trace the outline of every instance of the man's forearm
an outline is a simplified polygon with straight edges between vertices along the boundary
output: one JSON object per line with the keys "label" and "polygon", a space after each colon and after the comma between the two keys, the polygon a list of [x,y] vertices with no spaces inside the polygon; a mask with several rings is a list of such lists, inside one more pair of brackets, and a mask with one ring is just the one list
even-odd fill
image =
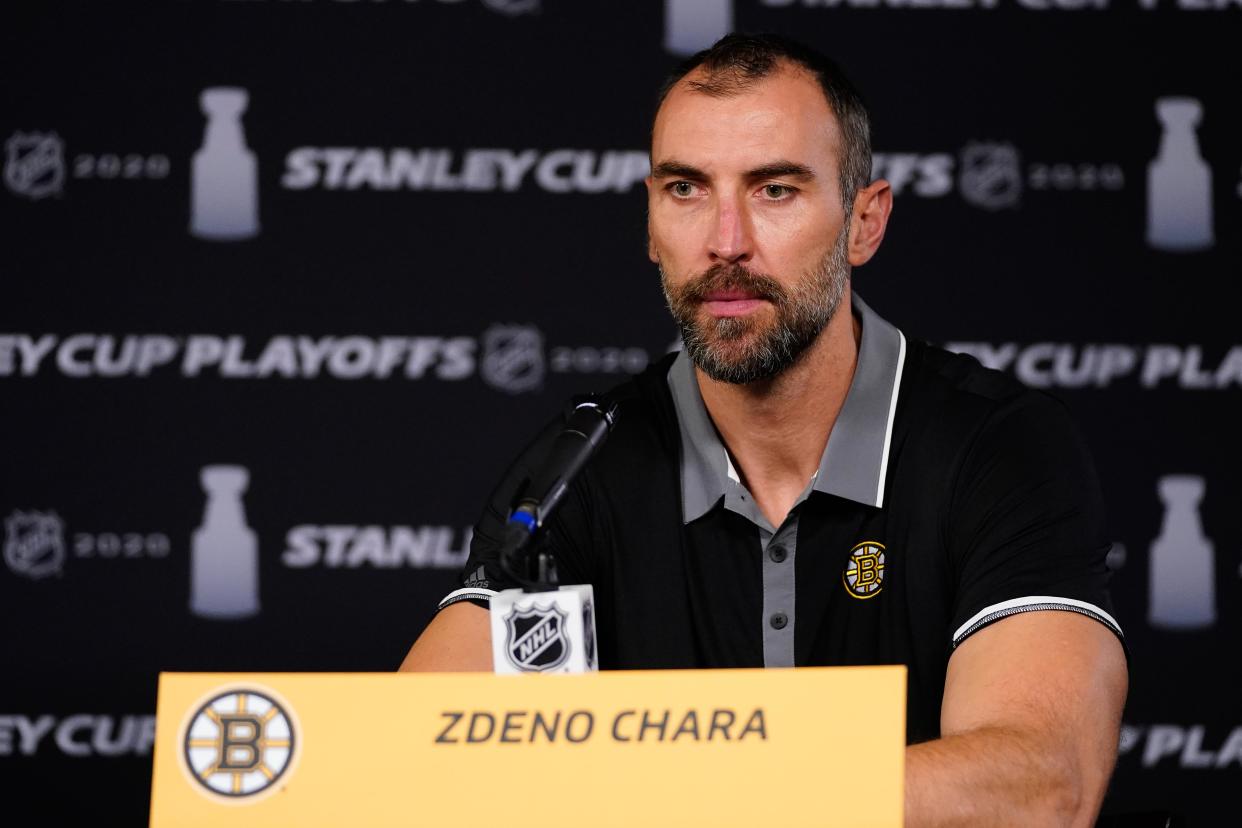
{"label": "man's forearm", "polygon": [[983,728],[907,747],[906,754],[906,826],[1091,825],[1102,798],[1105,779],[1084,778],[1084,772],[1066,751],[1020,732],[999,728]]}

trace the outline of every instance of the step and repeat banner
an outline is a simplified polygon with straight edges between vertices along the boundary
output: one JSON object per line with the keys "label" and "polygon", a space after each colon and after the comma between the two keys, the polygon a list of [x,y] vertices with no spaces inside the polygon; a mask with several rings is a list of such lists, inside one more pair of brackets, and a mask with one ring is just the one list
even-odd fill
{"label": "step and repeat banner", "polygon": [[656,89],[676,61],[733,28],[794,34],[838,58],[874,111],[875,174],[891,181],[897,204],[882,252],[853,276],[859,294],[907,333],[964,352],[1066,400],[1089,437],[1109,507],[1115,606],[1133,652],[1133,682],[1108,813],[1165,811],[1206,826],[1239,808],[1242,717],[1235,676],[1242,625],[1242,326],[1238,321],[1242,255],[1242,11],[1237,0],[676,0],[624,3],[547,0],[174,0],[142,8],[90,3],[7,9],[0,35],[0,227],[0,518],[4,519],[0,573],[0,780],[10,814],[40,813],[39,822],[141,824],[147,817],[158,671],[382,671],[394,669],[455,579],[484,498],[506,461],[572,393],[611,387],[669,350],[677,339],[644,247],[647,142]]}

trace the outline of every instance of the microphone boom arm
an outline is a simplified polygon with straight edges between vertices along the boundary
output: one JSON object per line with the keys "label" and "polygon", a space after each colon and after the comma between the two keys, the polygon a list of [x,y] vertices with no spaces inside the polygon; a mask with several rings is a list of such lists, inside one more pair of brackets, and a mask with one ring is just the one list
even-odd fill
{"label": "microphone boom arm", "polygon": [[505,528],[500,557],[500,567],[530,593],[556,588],[558,581],[554,560],[547,550],[538,550],[532,564],[529,550],[541,535],[546,522],[553,514],[579,472],[595,454],[614,425],[616,417],[616,404],[600,395],[591,395],[577,403],[567,419],[566,426],[554,440],[549,455],[520,498],[512,506]]}

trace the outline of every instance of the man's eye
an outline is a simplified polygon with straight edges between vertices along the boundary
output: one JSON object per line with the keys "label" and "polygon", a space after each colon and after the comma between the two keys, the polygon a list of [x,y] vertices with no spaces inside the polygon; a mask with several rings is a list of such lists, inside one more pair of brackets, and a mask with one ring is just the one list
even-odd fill
{"label": "man's eye", "polygon": [[766,197],[771,200],[779,200],[784,198],[792,191],[788,186],[776,184],[769,184],[764,186],[763,190]]}
{"label": "man's eye", "polygon": [[671,190],[675,196],[682,197],[688,197],[693,194],[694,189],[692,183],[684,181],[680,181],[675,183],[671,186]]}

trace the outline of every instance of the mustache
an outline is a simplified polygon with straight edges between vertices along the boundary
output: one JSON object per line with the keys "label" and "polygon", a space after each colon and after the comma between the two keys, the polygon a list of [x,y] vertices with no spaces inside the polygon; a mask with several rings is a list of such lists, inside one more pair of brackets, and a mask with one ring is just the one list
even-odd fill
{"label": "mustache", "polygon": [[738,264],[719,264],[713,266],[684,285],[680,291],[682,300],[702,302],[713,292],[734,290],[742,291],[774,303],[782,303],[786,298],[785,291],[777,281],[770,276],[750,271]]}

